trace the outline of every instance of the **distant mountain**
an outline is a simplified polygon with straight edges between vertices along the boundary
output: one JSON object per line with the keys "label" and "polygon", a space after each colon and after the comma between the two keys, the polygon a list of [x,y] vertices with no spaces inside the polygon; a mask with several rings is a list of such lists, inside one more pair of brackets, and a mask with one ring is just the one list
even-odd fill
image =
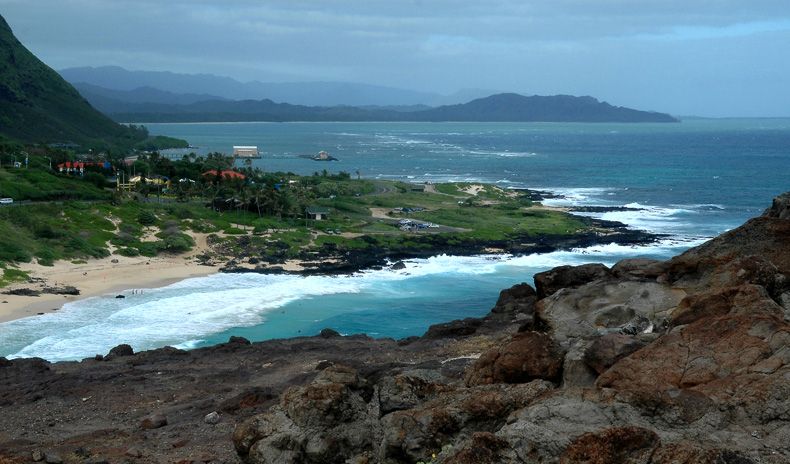
{"label": "distant mountain", "polygon": [[165,104],[186,105],[202,101],[213,100],[229,100],[219,96],[207,94],[177,93],[156,89],[152,87],[141,87],[131,90],[121,90],[109,89],[85,83],[74,83],[73,85],[80,93],[84,97],[97,109],[103,112],[108,112],[103,108],[95,103],[103,101],[110,103],[110,102],[131,103],[135,104],[152,102]]}
{"label": "distant mountain", "polygon": [[128,133],[128,128],[123,127],[95,109],[67,82],[60,75],[40,61],[18,41],[4,18],[0,15],[0,133],[8,137],[30,143],[69,142],[82,143],[97,139],[121,139]]}
{"label": "distant mountain", "polygon": [[536,96],[528,97],[516,94],[498,94],[464,104],[410,111],[405,111],[388,108],[366,108],[346,106],[319,107],[278,103],[268,100],[222,101],[214,100],[197,102],[189,105],[129,104],[130,112],[109,114],[119,122],[204,122],[257,121],[411,121],[434,122],[452,121],[487,122],[677,122],[671,116],[661,113],[648,112],[613,106],[590,97],[556,96]]}
{"label": "distant mountain", "polygon": [[677,120],[667,114],[643,111],[613,106],[589,96],[579,97],[563,95],[551,96],[526,96],[510,93],[505,93],[474,100],[465,104],[446,106],[426,110],[411,114],[419,121],[476,121],[499,122],[677,122]]}
{"label": "distant mountain", "polygon": [[148,87],[176,94],[208,94],[231,100],[269,100],[300,105],[319,106],[334,106],[339,105],[356,106],[375,105],[379,106],[424,104],[430,101],[447,98],[435,93],[420,92],[383,86],[338,82],[265,83],[257,81],[242,83],[230,78],[204,74],[179,74],[170,72],[130,71],[114,66],[105,67],[85,67],[64,69],[59,72],[66,80],[74,84],[83,83],[114,90],[132,91],[144,87]]}

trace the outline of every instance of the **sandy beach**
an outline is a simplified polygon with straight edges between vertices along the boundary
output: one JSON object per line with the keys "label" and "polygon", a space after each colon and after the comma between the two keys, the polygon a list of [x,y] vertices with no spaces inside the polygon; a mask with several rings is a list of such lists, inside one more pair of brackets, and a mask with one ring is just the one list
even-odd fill
{"label": "sandy beach", "polygon": [[204,276],[217,272],[219,267],[199,265],[197,260],[191,258],[195,252],[183,256],[147,258],[143,257],[126,257],[114,255],[103,259],[91,260],[84,264],[76,264],[66,261],[57,261],[54,266],[41,266],[37,264],[21,264],[18,269],[28,272],[35,282],[24,282],[8,286],[3,291],[19,288],[28,288],[41,291],[45,286],[56,287],[73,286],[80,290],[80,295],[68,295],[42,294],[38,296],[24,296],[0,294],[0,323],[12,320],[58,310],[66,303],[95,296],[110,294],[132,289],[141,289],[162,287],[188,278]]}
{"label": "sandy beach", "polygon": [[[64,304],[91,297],[116,294],[125,290],[159,288],[190,278],[204,276],[217,273],[223,264],[215,261],[213,265],[204,265],[195,257],[212,249],[207,243],[207,234],[190,233],[195,241],[195,247],[189,252],[173,256],[148,258],[140,256],[136,257],[126,257],[114,254],[103,259],[89,259],[83,264],[75,264],[69,261],[58,261],[52,266],[43,266],[33,263],[20,263],[17,268],[22,271],[28,272],[33,282],[26,281],[10,285],[0,290],[0,323],[60,310]],[[72,286],[80,290],[80,295],[63,295],[43,293],[39,296],[8,295],[3,292],[20,288],[42,290],[46,287],[65,287]],[[290,260],[276,267],[288,272],[297,272],[303,269],[302,262],[298,260]],[[148,235],[152,238],[157,229],[152,228]],[[239,264],[240,267],[256,268],[251,265]]]}

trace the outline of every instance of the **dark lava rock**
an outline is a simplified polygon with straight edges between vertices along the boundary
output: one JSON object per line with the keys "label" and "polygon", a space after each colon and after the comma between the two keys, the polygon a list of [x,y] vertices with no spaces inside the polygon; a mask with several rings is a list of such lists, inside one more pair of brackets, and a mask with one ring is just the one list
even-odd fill
{"label": "dark lava rock", "polygon": [[514,335],[497,346],[483,353],[477,361],[466,371],[466,385],[483,385],[495,383],[525,383],[535,379],[543,379],[557,382],[561,378],[564,358],[564,352],[561,346],[547,334],[534,332],[527,332]]}
{"label": "dark lava rock", "polygon": [[47,287],[41,292],[44,293],[62,295],[80,295],[80,290],[73,286],[65,286],[61,287]]}
{"label": "dark lava rock", "polygon": [[149,430],[163,427],[168,423],[165,414],[158,413],[147,417],[143,419],[141,423],[141,427],[146,430]]}
{"label": "dark lava rock", "polygon": [[126,344],[121,344],[111,349],[105,359],[110,359],[116,357],[123,357],[132,356],[135,354],[133,349],[130,345]]}
{"label": "dark lava rock", "polygon": [[423,340],[432,340],[450,338],[462,336],[467,336],[475,333],[482,324],[482,320],[478,318],[467,318],[463,320],[457,320],[445,323],[430,326],[428,330],[422,337]]}
{"label": "dark lava rock", "polygon": [[538,299],[542,299],[553,294],[558,290],[565,288],[577,288],[596,280],[609,279],[613,277],[612,271],[604,265],[599,263],[591,263],[578,266],[560,266],[541,273],[535,274],[534,278]]}
{"label": "dark lava rock", "polygon": [[340,333],[332,329],[326,328],[320,332],[320,336],[323,338],[328,338],[341,337]]}
{"label": "dark lava rock", "polygon": [[41,292],[42,291],[26,288],[21,288],[17,289],[9,290],[3,292],[4,294],[20,296],[40,296]]}
{"label": "dark lava rock", "polygon": [[395,263],[390,267],[393,270],[402,270],[406,268],[405,264],[401,261],[399,261]]}
{"label": "dark lava rock", "polygon": [[647,342],[638,339],[632,336],[620,333],[609,333],[594,340],[587,348],[584,353],[584,361],[598,373],[602,373],[621,359],[637,351],[647,345]]}
{"label": "dark lava rock", "polygon": [[660,443],[658,435],[653,431],[639,427],[623,427],[607,429],[601,432],[586,433],[576,438],[559,459],[558,464],[573,464],[583,462],[587,464],[599,464],[651,462],[650,458]]}

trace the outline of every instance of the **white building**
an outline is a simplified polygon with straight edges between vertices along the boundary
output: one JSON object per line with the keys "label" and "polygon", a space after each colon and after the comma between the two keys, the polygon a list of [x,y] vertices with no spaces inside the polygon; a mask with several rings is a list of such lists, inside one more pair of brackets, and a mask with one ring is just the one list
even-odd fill
{"label": "white building", "polygon": [[234,157],[239,158],[260,158],[258,151],[258,146],[233,146],[233,153]]}

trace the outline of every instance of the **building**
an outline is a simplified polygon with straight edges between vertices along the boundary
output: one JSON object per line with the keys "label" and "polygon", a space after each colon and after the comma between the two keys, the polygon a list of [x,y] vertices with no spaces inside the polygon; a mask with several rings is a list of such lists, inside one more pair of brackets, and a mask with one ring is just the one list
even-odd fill
{"label": "building", "polygon": [[410,191],[415,192],[425,192],[426,188],[427,187],[423,184],[412,184],[410,187]]}
{"label": "building", "polygon": [[75,175],[83,175],[85,170],[86,166],[97,166],[102,168],[108,171],[112,170],[112,165],[108,162],[66,162],[58,165],[58,172],[65,173]]}
{"label": "building", "polygon": [[329,207],[311,206],[306,208],[306,218],[309,220],[325,220],[329,212]]}
{"label": "building", "polygon": [[233,146],[233,156],[236,158],[260,158],[257,146]]}
{"label": "building", "polygon": [[[230,179],[237,178],[244,179],[247,177],[240,173],[233,171],[220,171],[223,178]],[[203,176],[212,175],[216,178],[219,174],[216,170],[206,171],[208,172],[203,173]]]}
{"label": "building", "polygon": [[329,155],[324,151],[320,151],[318,155],[318,160],[329,160]]}

